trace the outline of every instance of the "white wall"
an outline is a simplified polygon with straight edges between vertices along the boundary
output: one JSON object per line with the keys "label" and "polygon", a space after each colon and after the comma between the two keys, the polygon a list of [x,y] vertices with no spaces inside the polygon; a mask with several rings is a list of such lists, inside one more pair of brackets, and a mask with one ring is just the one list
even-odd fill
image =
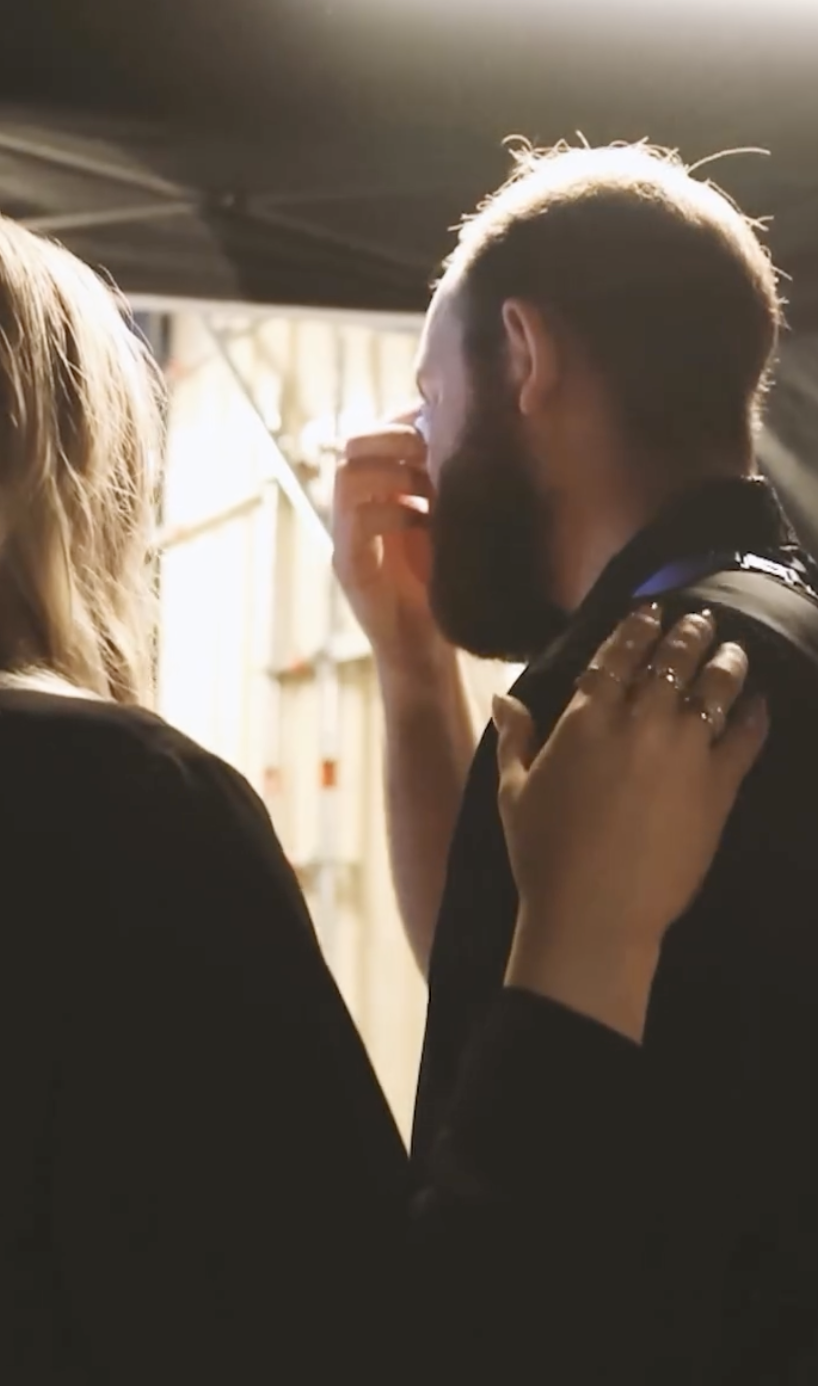
{"label": "white wall", "polygon": [[[401,409],[411,396],[417,325],[280,313],[261,320],[211,314],[207,320],[231,339],[230,353],[264,417],[266,429],[223,362],[201,314],[178,312],[174,321],[171,377],[173,394],[163,528],[166,548],[162,571],[159,707],[164,716],[242,770],[264,799],[307,894],[324,951],[366,1043],[404,1134],[408,1136],[425,1011],[425,990],[403,937],[389,875],[382,797],[382,726],[374,672],[365,641],[332,581],[327,548],[307,529],[272,479],[270,429],[320,508],[329,498],[339,436]],[[477,697],[485,704],[493,687],[508,683],[508,671],[484,666],[475,672]],[[338,764],[335,788],[322,788],[328,759]],[[329,647],[336,658],[317,668],[313,660]]]}

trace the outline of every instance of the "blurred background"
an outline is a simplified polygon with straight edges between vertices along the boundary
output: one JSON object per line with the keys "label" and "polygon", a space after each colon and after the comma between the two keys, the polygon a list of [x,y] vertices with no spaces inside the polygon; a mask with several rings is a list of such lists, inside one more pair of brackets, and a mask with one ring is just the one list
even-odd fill
{"label": "blurred background", "polygon": [[[333,577],[328,529],[334,471],[343,437],[401,409],[411,395],[420,320],[411,315],[179,306],[169,313],[141,312],[139,320],[164,358],[172,402],[160,531],[162,548],[158,709],[176,725],[241,769],[265,801],[305,893],[328,961],[358,1024],[405,1136],[409,1133],[425,1011],[425,989],[402,933],[390,880],[382,796],[382,730],[377,686],[369,649]],[[509,682],[514,671],[463,659],[473,695],[487,718],[492,688]]]}
{"label": "blurred background", "polygon": [[[412,392],[413,359],[430,280],[452,241],[449,229],[509,172],[503,139],[517,134],[543,145],[581,134],[592,144],[645,138],[678,149],[757,217],[767,218],[772,252],[785,278],[789,325],[760,455],[813,551],[818,550],[818,4],[811,0],[502,0],[229,0],[5,0],[0,55],[0,210],[62,241],[122,285],[169,379],[172,413],[161,510],[160,711],[242,770],[266,801],[309,899],[326,955],[362,1031],[404,1133],[408,1132],[425,1005],[424,989],[403,941],[389,880],[381,792],[381,728],[370,654],[332,580],[326,519],[340,439],[405,405]],[[481,706],[513,671],[469,663],[468,675]]]}

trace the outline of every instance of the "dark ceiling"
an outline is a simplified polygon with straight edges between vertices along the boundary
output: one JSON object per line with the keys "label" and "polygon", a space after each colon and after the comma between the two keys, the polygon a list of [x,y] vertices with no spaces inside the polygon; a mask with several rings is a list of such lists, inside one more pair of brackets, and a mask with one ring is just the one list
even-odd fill
{"label": "dark ceiling", "polygon": [[[131,291],[396,309],[422,308],[429,276],[448,243],[447,228],[502,176],[508,165],[501,140],[515,133],[546,143],[581,132],[592,142],[649,137],[696,160],[725,149],[753,146],[771,151],[725,158],[711,172],[755,215],[774,215],[771,234],[777,260],[793,277],[791,318],[798,327],[818,325],[818,14],[787,20],[785,0],[761,17],[752,3],[739,23],[737,0],[598,0],[496,0],[250,0],[5,0],[0,70],[0,207],[53,230],[85,258],[102,263]],[[719,21],[719,5],[734,15]]]}
{"label": "dark ceiling", "polygon": [[755,216],[770,216],[770,241],[778,265],[788,274],[791,326],[772,414],[784,490],[796,477],[797,505],[818,537],[818,501],[808,494],[818,467],[818,75],[818,4],[714,0],[382,0],[4,0],[0,52],[0,210],[56,235],[88,262],[103,266],[131,293],[414,312],[425,306],[429,278],[450,243],[449,229],[509,168],[502,140],[516,133],[547,144],[580,131],[591,143],[643,138],[678,148],[692,162],[728,149],[756,149],[720,160],[707,170]]}

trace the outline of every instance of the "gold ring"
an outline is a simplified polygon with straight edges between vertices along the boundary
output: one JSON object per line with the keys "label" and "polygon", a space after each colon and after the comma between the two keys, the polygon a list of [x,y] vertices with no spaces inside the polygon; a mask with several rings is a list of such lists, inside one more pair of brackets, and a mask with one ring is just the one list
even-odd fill
{"label": "gold ring", "polygon": [[665,682],[678,693],[681,695],[686,695],[686,685],[676,671],[671,668],[663,668],[649,663],[645,671],[646,676],[652,677],[661,680]]}
{"label": "gold ring", "polygon": [[600,662],[596,662],[591,664],[580,674],[575,683],[576,688],[583,692],[592,690],[585,687],[590,677],[592,687],[595,676],[602,676],[615,684],[622,689],[626,689],[628,685],[623,678],[608,666]]}
{"label": "gold ring", "polygon": [[700,697],[692,696],[686,700],[689,708],[696,715],[708,726],[712,734],[713,740],[719,740],[726,729],[728,718],[726,710],[718,704],[707,704]]}

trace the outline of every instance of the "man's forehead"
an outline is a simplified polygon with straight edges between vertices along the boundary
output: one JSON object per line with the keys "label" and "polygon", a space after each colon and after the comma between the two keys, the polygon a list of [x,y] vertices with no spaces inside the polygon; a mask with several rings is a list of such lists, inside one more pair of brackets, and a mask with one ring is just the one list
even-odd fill
{"label": "man's forehead", "polygon": [[419,349],[418,366],[420,372],[433,371],[454,354],[459,353],[462,342],[462,324],[459,309],[459,298],[458,285],[454,278],[447,275],[436,289],[426,316]]}

